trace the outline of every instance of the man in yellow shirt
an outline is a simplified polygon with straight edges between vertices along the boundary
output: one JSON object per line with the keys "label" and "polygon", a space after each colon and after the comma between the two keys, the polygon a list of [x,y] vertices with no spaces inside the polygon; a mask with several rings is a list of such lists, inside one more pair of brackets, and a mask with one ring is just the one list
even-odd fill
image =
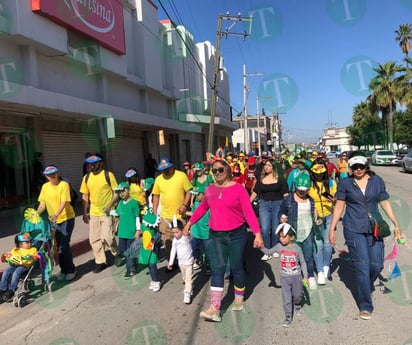
{"label": "man in yellow shirt", "polygon": [[[109,213],[114,204],[117,200],[117,195],[113,189],[118,185],[115,177],[112,172],[106,171],[103,168],[104,163],[103,158],[99,153],[95,153],[86,159],[85,162],[90,164],[90,173],[84,176],[81,184],[80,191],[82,193],[83,207],[83,221],[89,225],[89,240],[95,259],[96,266],[93,272],[98,274],[107,267],[105,248],[107,245],[115,259],[115,264],[121,260],[114,235],[111,217]],[[90,211],[88,216],[88,210],[90,204]]]}
{"label": "man in yellow shirt", "polygon": [[176,215],[177,219],[182,220],[182,216],[189,208],[191,197],[190,191],[193,187],[185,173],[175,169],[174,165],[170,162],[169,158],[162,158],[158,166],[158,170],[161,174],[156,177],[152,192],[153,198],[153,210],[154,214],[158,214],[158,209],[160,205],[160,219],[159,230],[162,234],[162,237],[165,244],[166,252],[166,258],[170,257],[171,246],[173,238],[172,230],[170,226],[173,220],[173,216]]}

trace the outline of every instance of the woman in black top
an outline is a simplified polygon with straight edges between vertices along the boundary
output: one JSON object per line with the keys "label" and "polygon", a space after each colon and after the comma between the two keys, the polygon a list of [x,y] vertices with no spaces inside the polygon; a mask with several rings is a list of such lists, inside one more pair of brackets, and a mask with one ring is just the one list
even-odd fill
{"label": "woman in black top", "polygon": [[[258,196],[260,200],[259,205],[259,218],[264,244],[266,248],[270,248],[274,246],[278,243],[278,238],[275,231],[279,223],[279,213],[280,205],[284,197],[288,195],[288,186],[284,178],[278,171],[276,161],[270,160],[264,164],[260,177],[255,181],[250,198],[251,202]],[[265,254],[261,259],[264,261],[269,260],[271,256]]]}

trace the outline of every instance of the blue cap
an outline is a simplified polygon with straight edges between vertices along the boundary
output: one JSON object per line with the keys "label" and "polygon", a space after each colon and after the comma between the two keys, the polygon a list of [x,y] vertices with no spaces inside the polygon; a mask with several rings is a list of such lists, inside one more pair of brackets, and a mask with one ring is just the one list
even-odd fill
{"label": "blue cap", "polygon": [[168,169],[174,165],[171,163],[169,158],[165,157],[161,159],[157,169],[159,170],[157,171],[163,171],[167,169]]}
{"label": "blue cap", "polygon": [[46,166],[43,172],[44,175],[51,175],[59,171],[57,167],[52,165],[47,165],[49,166]]}
{"label": "blue cap", "polygon": [[95,153],[85,159],[85,162],[88,163],[96,163],[102,161],[103,161],[103,157],[99,153]]}
{"label": "blue cap", "polygon": [[136,175],[137,173],[138,172],[134,169],[132,168],[130,169],[126,172],[125,177],[129,178]]}
{"label": "blue cap", "polygon": [[18,235],[17,237],[17,241],[20,242],[31,242],[32,239],[29,233],[26,232],[26,233]]}

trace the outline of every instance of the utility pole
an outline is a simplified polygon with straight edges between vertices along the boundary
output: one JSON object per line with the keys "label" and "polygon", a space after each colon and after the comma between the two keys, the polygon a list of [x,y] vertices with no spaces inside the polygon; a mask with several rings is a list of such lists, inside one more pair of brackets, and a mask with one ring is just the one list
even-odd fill
{"label": "utility pole", "polygon": [[[207,151],[212,153],[213,149],[214,129],[216,112],[218,92],[218,79],[220,60],[220,41],[223,36],[241,36],[245,38],[250,35],[251,31],[252,17],[241,17],[240,14],[237,16],[231,16],[228,14],[226,15],[218,15],[218,21],[216,43],[215,53],[214,60],[214,72],[212,89],[213,93],[212,96],[211,109],[209,131],[208,136],[208,140]],[[249,32],[238,33],[234,32],[230,32],[231,28],[238,22],[243,22],[250,22]],[[224,20],[234,22],[222,32],[222,23]]]}
{"label": "utility pole", "polygon": [[[259,102],[260,100],[269,99],[273,98],[269,96],[264,96],[262,97],[256,97],[256,112],[258,127],[258,155],[260,155],[261,145],[261,130],[260,121]],[[266,117],[262,114],[263,117],[265,121],[265,130],[266,128]],[[263,111],[261,112],[263,113]]]}
{"label": "utility pole", "polygon": [[263,73],[246,73],[246,66],[244,63],[243,68],[243,85],[244,93],[243,91],[244,101],[243,107],[244,119],[244,150],[246,154],[249,150],[249,142],[248,127],[248,123],[247,102],[247,98],[248,90],[246,78],[248,77],[261,76],[265,74]]}

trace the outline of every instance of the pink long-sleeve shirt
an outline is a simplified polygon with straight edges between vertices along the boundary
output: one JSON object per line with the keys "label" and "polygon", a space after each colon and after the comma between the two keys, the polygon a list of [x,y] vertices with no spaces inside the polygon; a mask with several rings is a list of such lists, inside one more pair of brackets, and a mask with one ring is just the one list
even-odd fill
{"label": "pink long-sleeve shirt", "polygon": [[204,198],[193,214],[190,219],[190,223],[195,224],[210,208],[209,228],[214,231],[229,231],[237,229],[246,222],[255,234],[260,232],[259,224],[252,207],[246,188],[237,183],[228,187],[220,188],[213,184],[212,184],[206,189]]}

